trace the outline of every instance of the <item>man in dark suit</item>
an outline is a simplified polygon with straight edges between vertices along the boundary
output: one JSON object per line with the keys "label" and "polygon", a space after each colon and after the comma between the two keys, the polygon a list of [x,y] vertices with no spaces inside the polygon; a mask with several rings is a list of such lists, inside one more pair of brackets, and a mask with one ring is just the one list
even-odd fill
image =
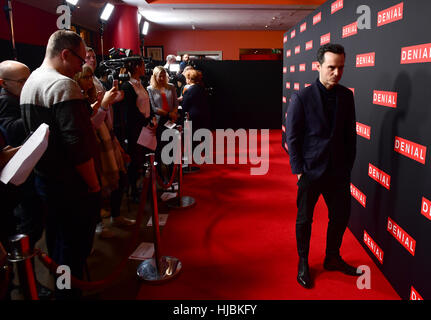
{"label": "man in dark suit", "polygon": [[351,199],[349,186],[350,182],[350,176],[356,152],[355,106],[352,92],[347,88],[338,84],[342,77],[345,63],[345,52],[342,46],[334,44],[326,44],[319,49],[317,54],[319,77],[312,85],[292,95],[287,114],[286,138],[290,157],[292,173],[297,175],[298,181],[296,235],[299,259],[297,280],[304,288],[311,288],[312,284],[309,273],[308,260],[313,212],[319,197],[321,193],[327,205],[329,220],[327,233],[326,256],[324,262],[324,269],[329,270],[337,270],[349,275],[358,275],[356,268],[349,265],[341,258],[339,251],[344,233],[350,216]]}

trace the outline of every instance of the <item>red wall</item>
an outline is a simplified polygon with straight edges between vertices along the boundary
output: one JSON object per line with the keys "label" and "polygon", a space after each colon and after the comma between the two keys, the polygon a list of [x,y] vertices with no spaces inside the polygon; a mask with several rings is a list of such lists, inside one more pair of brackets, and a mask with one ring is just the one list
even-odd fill
{"label": "red wall", "polygon": [[151,24],[150,29],[145,41],[145,46],[163,46],[165,58],[169,54],[177,54],[178,51],[223,51],[223,60],[239,60],[240,56],[239,49],[258,48],[283,48],[283,35],[284,31],[238,31],[234,30],[226,31],[207,31],[193,30],[151,31]]}

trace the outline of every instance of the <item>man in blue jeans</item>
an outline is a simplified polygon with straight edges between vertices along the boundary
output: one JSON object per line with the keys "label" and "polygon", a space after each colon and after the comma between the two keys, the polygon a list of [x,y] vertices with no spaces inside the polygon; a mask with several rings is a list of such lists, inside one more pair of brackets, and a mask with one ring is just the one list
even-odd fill
{"label": "man in blue jeans", "polygon": [[[86,259],[91,252],[97,217],[100,213],[100,185],[95,171],[94,160],[97,155],[97,146],[86,103],[78,85],[73,79],[74,75],[81,70],[86,55],[85,44],[79,35],[71,31],[59,30],[52,34],[48,42],[45,58],[41,66],[31,74],[23,88],[20,101],[27,133],[33,132],[43,123],[49,124],[50,132],[47,150],[35,168],[36,187],[47,208],[46,229],[46,239],[49,254],[58,265],[68,265],[74,277],[82,278]],[[69,290],[56,290],[56,298],[78,298],[81,294],[80,290],[75,289]]]}

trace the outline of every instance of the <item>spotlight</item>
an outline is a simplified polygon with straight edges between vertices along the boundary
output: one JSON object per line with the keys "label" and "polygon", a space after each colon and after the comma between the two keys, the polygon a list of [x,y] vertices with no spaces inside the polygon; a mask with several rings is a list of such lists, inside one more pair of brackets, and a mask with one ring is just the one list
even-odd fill
{"label": "spotlight", "polygon": [[66,0],[66,2],[74,6],[76,6],[79,0]]}
{"label": "spotlight", "polygon": [[143,26],[142,33],[143,35],[147,35],[149,28],[149,22],[147,21],[145,21]]}
{"label": "spotlight", "polygon": [[101,20],[106,23],[109,19],[114,9],[114,6],[111,4],[107,2],[102,13],[100,17]]}

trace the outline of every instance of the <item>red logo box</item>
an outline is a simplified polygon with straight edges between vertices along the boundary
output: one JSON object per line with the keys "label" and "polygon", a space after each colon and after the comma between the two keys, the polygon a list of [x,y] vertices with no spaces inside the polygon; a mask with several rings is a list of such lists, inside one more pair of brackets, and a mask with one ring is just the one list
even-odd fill
{"label": "red logo box", "polygon": [[294,83],[294,90],[299,91],[300,89],[300,84],[298,83]]}
{"label": "red logo box", "polygon": [[346,38],[357,34],[358,32],[358,30],[357,25],[358,27],[357,21],[353,23],[348,25],[344,26],[342,30],[342,38]]}
{"label": "red logo box", "polygon": [[358,122],[356,122],[356,130],[358,135],[363,137],[369,140],[370,140],[370,137],[371,127]]}
{"label": "red logo box", "polygon": [[425,164],[426,155],[427,149],[426,147],[416,143],[410,141],[399,137],[395,137],[395,143],[394,150],[399,153],[423,164]]}
{"label": "red logo box", "polygon": [[417,292],[413,286],[411,286],[410,300],[423,300],[423,299],[419,293]]}
{"label": "red logo box", "polygon": [[296,30],[293,30],[291,33],[291,39],[295,38],[296,34]]}
{"label": "red logo box", "polygon": [[398,107],[397,106],[397,93],[395,92],[378,91],[374,90],[373,95],[373,104],[389,107],[394,108]]}
{"label": "red logo box", "polygon": [[295,54],[299,54],[301,51],[301,50],[300,46],[296,46],[298,47],[295,47]]}
{"label": "red logo box", "polygon": [[421,210],[421,214],[423,215],[430,220],[431,220],[431,201],[423,197],[422,200]]}
{"label": "red logo box", "polygon": [[287,67],[283,67],[283,73],[286,74],[287,72]]}
{"label": "red logo box", "polygon": [[364,239],[363,237],[364,242],[371,251],[376,257],[381,264],[383,264],[383,261],[384,253],[381,249],[369,235],[364,229]]}
{"label": "red logo box", "polygon": [[342,9],[343,7],[343,0],[338,0],[334,2],[331,5],[331,14],[333,14],[338,11]]}
{"label": "red logo box", "polygon": [[305,50],[307,51],[313,49],[313,40],[312,40],[308,42],[307,42],[305,46]]}
{"label": "red logo box", "polygon": [[321,22],[322,18],[322,13],[320,12],[314,16],[313,17],[313,25],[315,25],[320,22]]}
{"label": "red logo box", "polygon": [[317,71],[318,69],[319,62],[318,61],[314,61],[313,63],[312,61],[312,69],[313,71]]}
{"label": "red logo box", "polygon": [[351,194],[365,209],[366,206],[366,196],[358,189],[352,184],[350,184],[350,188]]}
{"label": "red logo box", "polygon": [[414,256],[415,255],[416,241],[406,232],[390,218],[388,217],[387,231],[391,233],[398,242],[402,244],[406,250]]}
{"label": "red logo box", "polygon": [[305,64],[300,64],[299,67],[299,71],[301,72],[305,72],[306,70],[306,64],[304,63]]}
{"label": "red logo box", "polygon": [[304,23],[300,26],[300,33],[304,32],[305,30],[306,32],[307,27],[307,23],[306,22]]}
{"label": "red logo box", "polygon": [[288,36],[287,35],[283,37],[283,43],[286,43],[288,39]]}
{"label": "red logo box", "polygon": [[417,45],[415,46],[405,47],[401,49],[401,64],[427,63],[431,62],[431,43],[426,43],[428,44]]}
{"label": "red logo box", "polygon": [[379,183],[387,189],[390,190],[390,183],[391,177],[383,171],[374,166],[370,163],[369,164],[368,175],[373,179]]}
{"label": "red logo box", "polygon": [[401,3],[384,10],[378,12],[377,26],[379,27],[393,22],[398,21],[403,19],[403,12],[404,2],[401,2]]}
{"label": "red logo box", "polygon": [[293,73],[295,72],[295,65],[292,65],[290,68],[290,72]]}
{"label": "red logo box", "polygon": [[331,33],[327,33],[327,34],[322,35],[320,39],[320,45],[324,45],[325,44],[330,43],[331,39]]}
{"label": "red logo box", "polygon": [[356,56],[356,66],[357,68],[362,67],[370,67],[375,66],[375,52],[371,52],[371,53],[360,54]]}
{"label": "red logo box", "polygon": [[290,89],[291,87],[291,83],[290,82],[286,82],[286,89]]}

